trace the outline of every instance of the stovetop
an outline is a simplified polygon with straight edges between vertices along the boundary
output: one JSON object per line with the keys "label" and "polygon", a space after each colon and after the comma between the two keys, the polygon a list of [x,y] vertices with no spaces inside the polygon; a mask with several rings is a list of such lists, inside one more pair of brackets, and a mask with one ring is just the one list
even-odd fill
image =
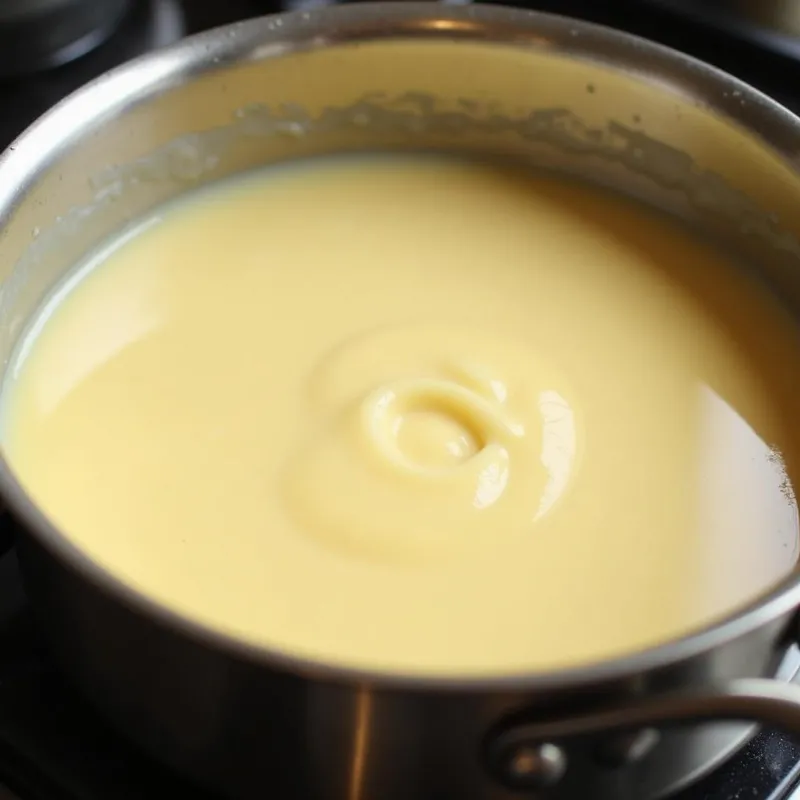
{"label": "stovetop", "polygon": [[[182,796],[192,800],[212,799],[138,753],[102,722],[52,667],[31,620],[13,549],[13,530],[7,517],[0,516],[0,800],[158,800]],[[5,146],[42,112],[86,81],[122,61],[196,31],[278,10],[281,0],[132,0],[131,11],[118,31],[103,46],[78,61],[44,74],[0,82],[0,147]],[[689,53],[731,72],[800,112],[800,89],[795,88],[800,67],[792,58],[793,47],[771,46],[769,40],[733,25],[713,27],[703,15],[683,15],[670,0],[507,0],[506,4],[518,4],[582,18],[628,30]],[[673,800],[800,800],[800,746],[777,732],[763,731],[733,758],[702,781],[676,796]],[[285,0],[288,5],[305,0]],[[326,0],[313,0],[315,6]]]}

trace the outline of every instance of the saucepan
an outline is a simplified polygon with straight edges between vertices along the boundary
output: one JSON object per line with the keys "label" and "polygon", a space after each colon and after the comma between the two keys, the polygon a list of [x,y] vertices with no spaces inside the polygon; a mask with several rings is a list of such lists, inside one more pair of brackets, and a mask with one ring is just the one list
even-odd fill
{"label": "saucepan", "polygon": [[[319,153],[373,149],[442,149],[519,158],[619,188],[683,218],[742,254],[796,316],[800,317],[800,120],[747,85],[691,58],[616,31],[554,16],[496,7],[378,3],[291,13],[219,28],[133,62],[97,80],[53,109],[18,139],[0,159],[0,351],[4,363],[36,305],[67,270],[112,233],[179,194],[255,165]],[[132,741],[179,772],[228,796],[350,800],[566,798],[652,798],[667,795],[723,759],[763,722],[800,735],[800,690],[780,667],[800,636],[800,583],[790,547],[784,578],[706,629],[622,659],[545,674],[523,674],[494,679],[373,674],[304,661],[198,625],[150,599],[91,561],[33,504],[4,460],[0,465],[1,496],[20,524],[18,551],[31,596],[56,660],[84,694]]]}

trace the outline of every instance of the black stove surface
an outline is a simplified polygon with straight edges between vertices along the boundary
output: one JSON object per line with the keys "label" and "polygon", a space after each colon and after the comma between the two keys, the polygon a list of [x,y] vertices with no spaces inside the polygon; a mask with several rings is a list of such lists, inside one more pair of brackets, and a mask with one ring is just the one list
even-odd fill
{"label": "black stove surface", "polygon": [[[138,753],[112,731],[76,696],[49,662],[30,617],[13,550],[13,531],[7,518],[0,515],[0,800],[159,800],[181,796],[195,800],[213,800]],[[199,30],[278,10],[281,0],[134,0],[130,13],[114,36],[96,51],[71,64],[36,76],[0,82],[0,147],[5,146],[41,113],[86,81],[125,60]],[[800,111],[800,90],[795,87],[800,68],[786,49],[764,47],[757,37],[740,36],[698,17],[689,19],[670,10],[670,3],[635,0],[505,0],[514,3],[595,21],[630,31],[684,51],[737,75],[796,111]],[[726,764],[672,800],[800,800],[800,746],[777,732],[763,731]]]}

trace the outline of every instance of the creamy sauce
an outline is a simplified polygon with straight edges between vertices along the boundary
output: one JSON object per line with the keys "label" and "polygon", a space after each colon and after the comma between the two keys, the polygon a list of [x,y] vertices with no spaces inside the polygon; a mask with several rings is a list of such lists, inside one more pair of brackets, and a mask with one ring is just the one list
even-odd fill
{"label": "creamy sauce", "polygon": [[473,675],[556,668],[618,656],[688,633],[753,599],[793,568],[797,554],[797,511],[787,470],[798,448],[790,423],[798,365],[795,333],[776,305],[721,254],[680,227],[624,199],[574,183],[496,166],[424,156],[338,158],[278,168],[199,195],[173,208],[80,269],[49,302],[21,346],[5,393],[4,443],[13,467],[35,500],[92,558],[138,589],[198,621],[289,653],[364,668]]}

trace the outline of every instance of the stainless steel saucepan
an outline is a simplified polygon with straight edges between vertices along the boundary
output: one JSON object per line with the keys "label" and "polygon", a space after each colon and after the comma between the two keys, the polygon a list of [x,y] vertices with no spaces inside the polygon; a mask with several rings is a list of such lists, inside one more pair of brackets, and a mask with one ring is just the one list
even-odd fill
{"label": "stainless steel saucepan", "polygon": [[[688,57],[612,30],[541,14],[491,7],[406,3],[357,5],[263,18],[212,31],[126,65],[76,93],[35,124],[0,159],[0,351],[6,364],[16,339],[42,298],[67,270],[117,229],[183,192],[252,166],[312,154],[346,150],[430,148],[518,157],[620,188],[693,223],[742,254],[800,318],[800,120],[746,85]],[[800,633],[798,573],[709,629],[620,660],[549,674],[524,674],[501,679],[428,679],[348,671],[274,652],[199,626],[158,605],[91,561],[34,506],[4,460],[0,465],[0,491],[21,526],[18,550],[33,600],[60,664],[107,717],[152,755],[230,797],[341,800],[571,798],[653,798],[672,791],[726,755],[761,721],[800,734],[800,691],[777,668]]]}

